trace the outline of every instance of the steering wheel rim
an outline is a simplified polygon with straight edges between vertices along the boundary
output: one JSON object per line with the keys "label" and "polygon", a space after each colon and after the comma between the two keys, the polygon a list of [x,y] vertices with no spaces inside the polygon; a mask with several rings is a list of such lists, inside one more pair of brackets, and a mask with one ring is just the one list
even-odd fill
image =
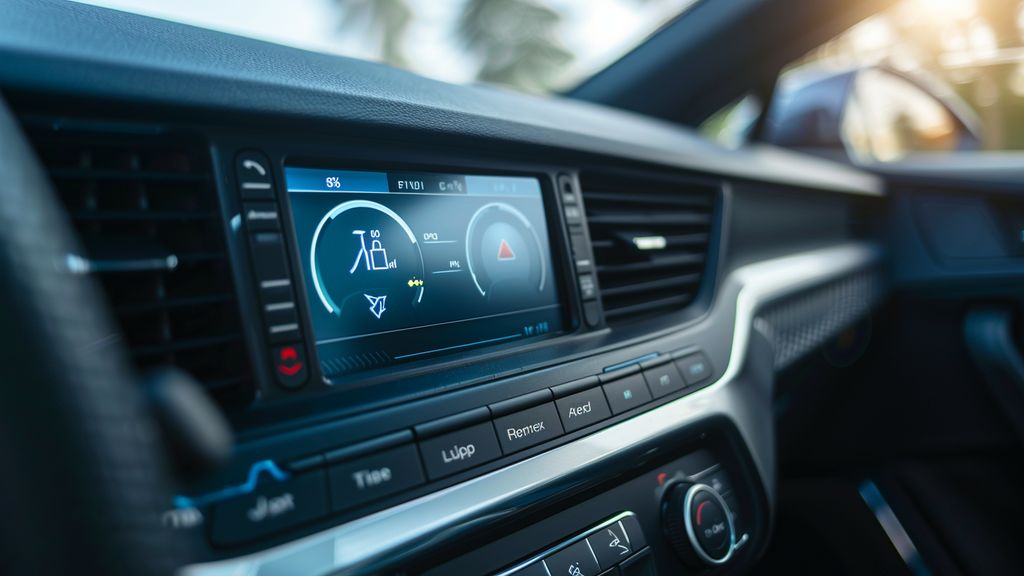
{"label": "steering wheel rim", "polygon": [[15,574],[171,574],[187,554],[185,539],[160,524],[161,513],[169,506],[172,482],[158,430],[129,367],[127,356],[95,278],[72,271],[64,264],[68,254],[79,254],[76,236],[47,178],[12,113],[0,96],[0,298],[0,462],[4,462],[0,480],[0,534],[10,535],[0,539],[0,572]]}

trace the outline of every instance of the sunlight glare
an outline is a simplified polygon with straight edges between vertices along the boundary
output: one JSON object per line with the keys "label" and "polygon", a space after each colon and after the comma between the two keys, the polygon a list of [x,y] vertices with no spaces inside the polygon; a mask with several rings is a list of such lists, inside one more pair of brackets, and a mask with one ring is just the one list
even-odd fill
{"label": "sunlight glare", "polygon": [[936,21],[952,22],[958,20],[967,20],[976,15],[977,11],[977,4],[976,0],[911,0],[918,10],[920,15],[928,17]]}

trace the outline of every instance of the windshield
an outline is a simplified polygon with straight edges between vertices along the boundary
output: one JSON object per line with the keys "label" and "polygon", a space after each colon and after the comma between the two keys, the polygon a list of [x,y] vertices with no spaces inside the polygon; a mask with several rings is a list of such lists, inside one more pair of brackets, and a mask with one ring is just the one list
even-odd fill
{"label": "windshield", "polygon": [[632,49],[665,23],[682,13],[694,0],[288,0],[80,0],[89,3],[205,27],[307,49],[388,63],[423,75],[455,83],[483,82],[535,93],[568,90]]}

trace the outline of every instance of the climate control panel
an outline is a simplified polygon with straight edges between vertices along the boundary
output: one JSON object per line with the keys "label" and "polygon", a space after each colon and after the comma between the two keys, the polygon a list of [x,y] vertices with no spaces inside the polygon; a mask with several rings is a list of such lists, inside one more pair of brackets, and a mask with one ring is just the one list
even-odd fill
{"label": "climate control panel", "polygon": [[455,559],[430,567],[411,566],[413,572],[433,576],[445,574],[495,574],[502,576],[647,576],[701,573],[730,573],[744,568],[755,555],[753,550],[764,542],[756,536],[767,532],[760,491],[743,463],[725,450],[724,436],[708,434],[703,442],[706,446],[659,465],[647,466],[645,473],[617,482],[596,494],[590,494],[565,509],[538,512],[538,519],[517,530],[488,532],[491,541],[473,541],[488,536],[470,535],[464,545],[470,551]]}

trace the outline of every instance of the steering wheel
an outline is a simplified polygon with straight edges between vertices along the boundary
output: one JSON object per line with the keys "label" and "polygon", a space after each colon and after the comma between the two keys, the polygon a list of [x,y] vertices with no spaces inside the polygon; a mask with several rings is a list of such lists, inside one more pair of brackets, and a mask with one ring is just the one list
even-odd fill
{"label": "steering wheel", "polygon": [[171,501],[172,476],[156,422],[129,367],[127,355],[95,279],[67,268],[67,254],[81,254],[71,225],[13,115],[0,98],[0,364],[0,574],[81,574],[134,575],[171,574],[187,554],[185,540],[161,525],[160,516]]}

